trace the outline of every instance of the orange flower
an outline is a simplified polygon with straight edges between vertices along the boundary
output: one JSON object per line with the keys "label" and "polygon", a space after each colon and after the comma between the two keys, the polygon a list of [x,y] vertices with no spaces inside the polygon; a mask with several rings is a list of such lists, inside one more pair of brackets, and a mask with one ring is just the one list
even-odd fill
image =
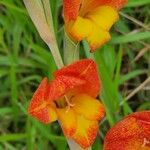
{"label": "orange flower", "polygon": [[119,17],[118,14],[118,10],[128,1],[126,0],[63,0],[64,6],[64,13],[65,27],[66,31],[71,38],[72,39],[76,41],[80,41],[84,39],[88,41],[92,51],[106,43],[106,42],[110,40],[110,36],[109,31],[112,25],[117,21]]}
{"label": "orange flower", "polygon": [[98,121],[102,119],[104,115],[104,107],[99,101],[95,99],[99,92],[100,88],[100,84],[98,75],[95,62],[91,60],[87,59],[76,62],[69,66],[63,68],[59,70],[54,73],[54,78],[49,84],[47,78],[43,79],[43,80],[34,94],[29,107],[29,114],[44,123],[49,123],[58,120],[60,123],[65,135],[70,138],[76,141],[81,147],[86,148],[90,146],[94,141],[96,137],[99,126],[98,125]]}
{"label": "orange flower", "polygon": [[104,150],[150,150],[150,111],[142,111],[144,112],[140,112],[134,113],[128,116],[124,119],[118,123],[107,133],[104,144]]}

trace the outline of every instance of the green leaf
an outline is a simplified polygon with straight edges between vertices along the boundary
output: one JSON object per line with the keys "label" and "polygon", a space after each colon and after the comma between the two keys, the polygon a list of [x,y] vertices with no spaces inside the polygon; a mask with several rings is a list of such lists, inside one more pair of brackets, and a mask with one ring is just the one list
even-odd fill
{"label": "green leaf", "polygon": [[150,38],[150,32],[148,31],[144,31],[146,32],[142,32],[136,33],[128,34],[120,36],[113,37],[111,41],[109,42],[112,44],[119,44],[133,42],[141,40],[148,39]]}
{"label": "green leaf", "polygon": [[21,134],[17,133],[19,134],[11,134],[1,135],[0,138],[0,142],[14,141],[19,141],[25,139],[27,136],[27,134],[21,133],[23,134],[19,133]]}

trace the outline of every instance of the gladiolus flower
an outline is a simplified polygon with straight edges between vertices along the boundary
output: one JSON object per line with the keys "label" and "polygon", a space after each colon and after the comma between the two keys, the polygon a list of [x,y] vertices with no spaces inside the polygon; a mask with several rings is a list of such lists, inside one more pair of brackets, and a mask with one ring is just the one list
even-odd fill
{"label": "gladiolus flower", "polygon": [[106,42],[110,40],[111,36],[110,37],[109,31],[112,25],[117,21],[119,17],[118,12],[119,9],[123,7],[127,1],[128,0],[63,0],[64,9],[64,13],[65,27],[66,31],[72,40],[76,41],[80,41],[84,39],[88,41],[92,51],[106,43]]}
{"label": "gladiolus flower", "polygon": [[33,96],[28,110],[29,114],[45,124],[58,120],[60,123],[64,133],[66,136],[72,139],[82,147],[85,148],[89,147],[94,141],[96,137],[99,126],[98,125],[98,121],[102,119],[104,115],[104,108],[102,104],[98,100],[94,99],[98,96],[100,88],[100,82],[97,71],[95,62],[88,59],[84,59],[73,64],[65,67],[59,70],[54,73],[54,78],[49,84],[47,78],[43,79],[41,83]]}
{"label": "gladiolus flower", "polygon": [[104,144],[104,150],[150,150],[150,111],[142,111],[144,112],[140,112],[134,113],[128,116],[124,119],[118,123],[107,133]]}

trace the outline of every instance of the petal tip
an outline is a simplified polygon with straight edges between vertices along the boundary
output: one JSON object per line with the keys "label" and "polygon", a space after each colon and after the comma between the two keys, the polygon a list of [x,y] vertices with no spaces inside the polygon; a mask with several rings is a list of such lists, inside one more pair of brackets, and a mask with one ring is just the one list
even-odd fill
{"label": "petal tip", "polygon": [[78,143],[81,147],[85,149],[86,148],[90,147],[94,142],[98,131],[98,121],[93,121],[85,119],[83,116],[78,116],[77,130],[75,134],[74,134],[72,138],[74,139],[76,143]]}

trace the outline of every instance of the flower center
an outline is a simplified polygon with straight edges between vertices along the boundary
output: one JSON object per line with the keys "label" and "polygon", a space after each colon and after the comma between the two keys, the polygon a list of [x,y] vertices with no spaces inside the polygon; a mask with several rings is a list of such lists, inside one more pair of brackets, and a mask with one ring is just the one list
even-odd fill
{"label": "flower center", "polygon": [[59,100],[55,101],[55,103],[58,109],[59,108],[63,108],[68,107],[68,110],[75,105],[72,103],[72,98],[75,96],[71,94],[66,94],[68,95],[65,95],[61,98]]}

